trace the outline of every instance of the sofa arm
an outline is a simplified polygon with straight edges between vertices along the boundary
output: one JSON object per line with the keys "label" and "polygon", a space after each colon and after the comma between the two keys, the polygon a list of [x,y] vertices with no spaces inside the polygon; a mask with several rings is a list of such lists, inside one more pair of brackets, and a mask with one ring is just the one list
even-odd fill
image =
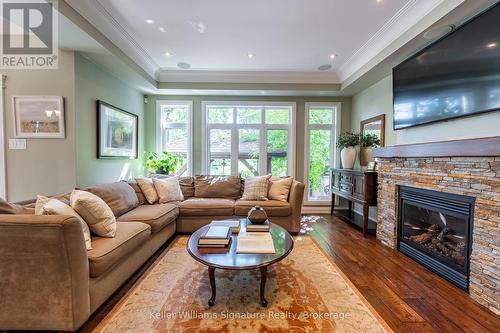
{"label": "sofa arm", "polygon": [[75,330],[87,320],[90,314],[89,295],[89,275],[88,262],[84,238],[80,223],[75,217],[52,215],[19,215],[0,215],[0,330],[18,329],[27,330]]}
{"label": "sofa arm", "polygon": [[298,181],[294,180],[291,186],[289,197],[289,202],[291,206],[292,213],[291,217],[292,219],[291,224],[291,228],[290,232],[297,233],[300,231],[301,213],[304,194],[305,185]]}

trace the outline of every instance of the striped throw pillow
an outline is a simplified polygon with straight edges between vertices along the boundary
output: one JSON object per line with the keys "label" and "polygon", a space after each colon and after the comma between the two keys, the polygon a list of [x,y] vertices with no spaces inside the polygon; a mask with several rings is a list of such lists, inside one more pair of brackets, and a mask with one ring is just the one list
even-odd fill
{"label": "striped throw pillow", "polygon": [[247,177],[245,180],[244,191],[241,200],[263,201],[268,200],[267,195],[268,195],[269,181],[271,175],[264,175],[266,176],[261,176]]}

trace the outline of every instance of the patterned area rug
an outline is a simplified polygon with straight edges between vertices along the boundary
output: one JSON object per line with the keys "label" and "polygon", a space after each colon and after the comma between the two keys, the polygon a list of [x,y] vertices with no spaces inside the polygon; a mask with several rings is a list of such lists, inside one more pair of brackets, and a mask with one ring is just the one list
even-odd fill
{"label": "patterned area rug", "polygon": [[216,270],[217,297],[215,306],[210,307],[206,304],[210,296],[210,287],[207,268],[190,257],[186,250],[187,236],[179,236],[148,271],[95,329],[96,332],[242,332],[391,332],[390,328],[381,320],[330,259],[309,236],[296,237],[293,251],[287,258],[269,267],[266,289],[266,297],[269,303],[268,308],[262,308],[259,304],[260,271],[230,271]]}

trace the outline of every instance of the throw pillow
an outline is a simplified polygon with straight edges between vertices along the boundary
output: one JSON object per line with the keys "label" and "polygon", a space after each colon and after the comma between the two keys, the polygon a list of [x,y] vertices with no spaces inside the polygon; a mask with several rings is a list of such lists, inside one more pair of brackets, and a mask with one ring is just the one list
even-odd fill
{"label": "throw pillow", "polygon": [[271,200],[276,200],[280,201],[287,202],[291,186],[293,182],[293,177],[287,177],[285,178],[270,178],[270,184],[268,194],[268,198]]}
{"label": "throw pillow", "polygon": [[153,178],[153,183],[157,193],[159,197],[159,203],[166,203],[174,201],[180,201],[185,200],[181,190],[178,178],[165,178],[161,179]]}
{"label": "throw pillow", "polygon": [[237,199],[241,197],[241,180],[239,176],[213,176],[197,175],[194,180],[195,192],[195,197],[204,198],[214,198]]}
{"label": "throw pillow", "polygon": [[267,175],[265,176],[261,176],[247,177],[245,180],[244,191],[241,200],[248,200],[261,201],[268,200],[267,195],[268,195],[269,181],[271,175]]}
{"label": "throw pillow", "polygon": [[45,196],[37,195],[37,199],[35,205],[35,215],[43,215],[43,206],[48,203],[51,199],[51,198]]}
{"label": "throw pillow", "polygon": [[150,178],[136,178],[136,181],[143,193],[146,199],[149,204],[153,204],[159,200],[159,197],[153,183],[153,180]]}
{"label": "throw pillow", "polygon": [[84,220],[89,226],[91,231],[97,235],[103,237],[114,237],[116,233],[116,219],[110,207],[99,197],[89,192],[79,190],[75,190],[71,193],[70,200],[71,206]]}
{"label": "throw pillow", "polygon": [[43,215],[65,215],[72,216],[76,217],[79,221],[81,225],[84,237],[86,247],[87,251],[92,249],[91,244],[91,237],[89,228],[87,224],[77,212],[73,208],[57,199],[46,198],[49,199],[43,206],[42,209]]}
{"label": "throw pillow", "polygon": [[31,208],[24,207],[23,205],[11,203],[7,202],[4,198],[0,198],[0,214],[33,214],[33,209]]}

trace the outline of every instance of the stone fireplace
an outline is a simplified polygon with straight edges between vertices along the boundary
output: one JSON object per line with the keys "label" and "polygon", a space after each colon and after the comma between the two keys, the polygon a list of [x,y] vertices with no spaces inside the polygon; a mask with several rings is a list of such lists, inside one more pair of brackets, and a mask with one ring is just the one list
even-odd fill
{"label": "stone fireplace", "polygon": [[[496,314],[500,314],[500,142],[500,138],[466,140],[437,143],[388,147],[375,150],[375,155],[378,161],[379,179],[376,238],[384,244],[393,248],[398,248],[398,240],[403,236],[404,230],[399,224],[400,204],[399,192],[401,187],[430,190],[473,199],[472,220],[472,241],[469,261],[468,290],[470,297]],[[440,225],[438,234],[444,229]],[[458,254],[453,254],[460,260]]]}

